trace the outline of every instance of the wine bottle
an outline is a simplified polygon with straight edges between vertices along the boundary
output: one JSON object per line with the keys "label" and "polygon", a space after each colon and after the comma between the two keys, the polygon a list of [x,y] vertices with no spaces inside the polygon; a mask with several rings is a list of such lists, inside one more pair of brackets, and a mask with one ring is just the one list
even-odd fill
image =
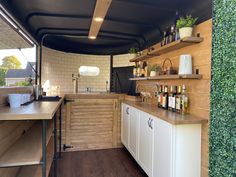
{"label": "wine bottle", "polygon": [[159,85],[158,96],[158,107],[161,108],[162,108],[163,92],[162,94],[162,92],[163,88],[162,90],[162,85]]}
{"label": "wine bottle", "polygon": [[178,86],[178,89],[175,101],[176,101],[175,105],[176,109],[176,112],[181,113],[181,101],[182,97],[181,99],[182,87],[180,86]]}
{"label": "wine bottle", "polygon": [[177,90],[177,86],[173,86],[173,90],[172,101],[172,111],[175,112],[176,112],[176,100]]}
{"label": "wine bottle", "polygon": [[172,102],[173,96],[173,87],[171,84],[170,89],[170,91],[168,97],[168,108],[171,112],[172,111],[172,107],[174,106],[172,106],[173,100]]}
{"label": "wine bottle", "polygon": [[164,109],[168,109],[168,86],[165,86],[164,89],[163,97],[162,102],[162,108]]}

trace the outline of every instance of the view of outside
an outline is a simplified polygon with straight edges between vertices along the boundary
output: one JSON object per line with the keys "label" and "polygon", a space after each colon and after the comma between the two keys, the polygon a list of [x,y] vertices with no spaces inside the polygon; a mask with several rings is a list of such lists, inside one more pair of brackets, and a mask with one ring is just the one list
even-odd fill
{"label": "view of outside", "polygon": [[21,51],[18,49],[12,49],[0,50],[0,87],[5,86],[26,86],[30,85],[31,84],[29,83],[34,81],[35,73],[32,67],[35,68],[36,54],[36,47],[33,48],[21,49]]}

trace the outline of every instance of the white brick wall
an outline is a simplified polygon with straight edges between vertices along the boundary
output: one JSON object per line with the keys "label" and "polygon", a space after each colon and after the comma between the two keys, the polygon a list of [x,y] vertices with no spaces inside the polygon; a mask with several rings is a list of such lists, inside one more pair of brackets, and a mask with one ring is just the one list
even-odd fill
{"label": "white brick wall", "polygon": [[133,63],[129,62],[129,60],[134,58],[135,56],[131,54],[126,54],[122,55],[117,55],[113,57],[113,67],[121,67],[128,66],[132,66],[135,64],[132,62]]}
{"label": "white brick wall", "polygon": [[[106,81],[110,82],[110,56],[105,56],[87,55],[67,53],[54,50],[47,48],[43,48],[42,71],[42,85],[48,80],[50,83],[50,88],[47,95],[53,95],[63,93],[69,93],[73,92],[72,73],[78,73],[78,68],[83,65],[88,66],[96,66],[100,68],[100,72],[99,76],[95,77],[86,77],[82,76],[79,80],[79,91],[85,91],[86,87],[91,87],[93,91],[106,91]],[[133,55],[128,54],[124,55],[118,55],[114,56],[113,67],[131,66],[134,64],[129,62],[130,59],[133,58]],[[109,84],[108,87],[109,89]]]}
{"label": "white brick wall", "polygon": [[91,87],[93,91],[106,91],[106,81],[110,80],[110,56],[102,56],[86,55],[67,53],[54,50],[46,48],[43,49],[42,70],[42,84],[49,80],[51,88],[49,91],[49,95],[52,94],[58,94],[54,92],[64,93],[68,93],[73,92],[72,73],[78,73],[78,68],[83,65],[90,66],[96,66],[100,68],[100,72],[99,76],[93,77],[86,77],[82,76],[79,80],[79,91],[85,91],[85,87]]}

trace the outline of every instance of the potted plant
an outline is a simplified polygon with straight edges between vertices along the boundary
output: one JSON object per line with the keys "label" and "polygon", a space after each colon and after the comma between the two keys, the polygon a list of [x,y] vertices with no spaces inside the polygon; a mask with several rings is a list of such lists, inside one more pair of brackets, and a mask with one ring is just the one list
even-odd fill
{"label": "potted plant", "polygon": [[138,49],[133,47],[129,49],[129,53],[134,55],[134,57],[137,57],[138,51]]}
{"label": "potted plant", "polygon": [[191,37],[193,32],[193,27],[198,19],[199,18],[194,18],[190,15],[185,16],[187,17],[182,17],[179,19],[177,21],[176,26],[178,30],[179,28],[179,34],[181,39],[185,37]]}
{"label": "potted plant", "polygon": [[149,65],[149,70],[148,68],[150,75],[150,77],[154,77],[158,75],[159,75],[160,67],[161,66],[155,65]]}

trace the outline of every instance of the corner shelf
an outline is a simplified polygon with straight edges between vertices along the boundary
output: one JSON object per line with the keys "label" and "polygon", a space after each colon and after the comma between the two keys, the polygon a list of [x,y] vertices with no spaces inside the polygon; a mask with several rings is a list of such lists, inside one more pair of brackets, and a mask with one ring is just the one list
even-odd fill
{"label": "corner shelf", "polygon": [[135,62],[147,60],[150,58],[152,58],[158,55],[154,54],[150,54],[149,52],[149,54],[138,56],[130,60],[130,62]]}
{"label": "corner shelf", "polygon": [[[41,122],[36,122],[21,138],[17,140],[15,144],[11,145],[13,146],[7,150],[0,158],[0,168],[12,167],[21,166],[35,165],[39,165],[41,164],[42,154],[42,126]],[[51,121],[48,125],[46,139],[46,143],[47,145],[52,135],[53,125]]]}
{"label": "corner shelf", "polygon": [[176,50],[192,45],[202,42],[204,39],[200,37],[187,37],[182,39],[181,39],[168,44],[150,52],[149,54],[141,56],[139,56],[135,58],[130,60],[130,62],[136,62],[140,61],[147,60],[156,56],[160,56],[162,54]]}
{"label": "corner shelf", "polygon": [[[19,171],[18,170],[18,174],[17,177],[42,177],[42,169],[39,165],[36,165],[32,166],[25,166],[21,167]],[[49,175],[52,164],[48,161],[53,161],[53,138],[51,137],[47,147],[47,153],[46,157],[47,155],[46,172],[46,177],[50,176]]]}
{"label": "corner shelf", "polygon": [[186,79],[201,79],[202,77],[202,75],[198,74],[190,74],[186,75],[161,75],[153,77],[144,77],[130,78],[129,80],[135,81],[148,80],[171,80]]}

